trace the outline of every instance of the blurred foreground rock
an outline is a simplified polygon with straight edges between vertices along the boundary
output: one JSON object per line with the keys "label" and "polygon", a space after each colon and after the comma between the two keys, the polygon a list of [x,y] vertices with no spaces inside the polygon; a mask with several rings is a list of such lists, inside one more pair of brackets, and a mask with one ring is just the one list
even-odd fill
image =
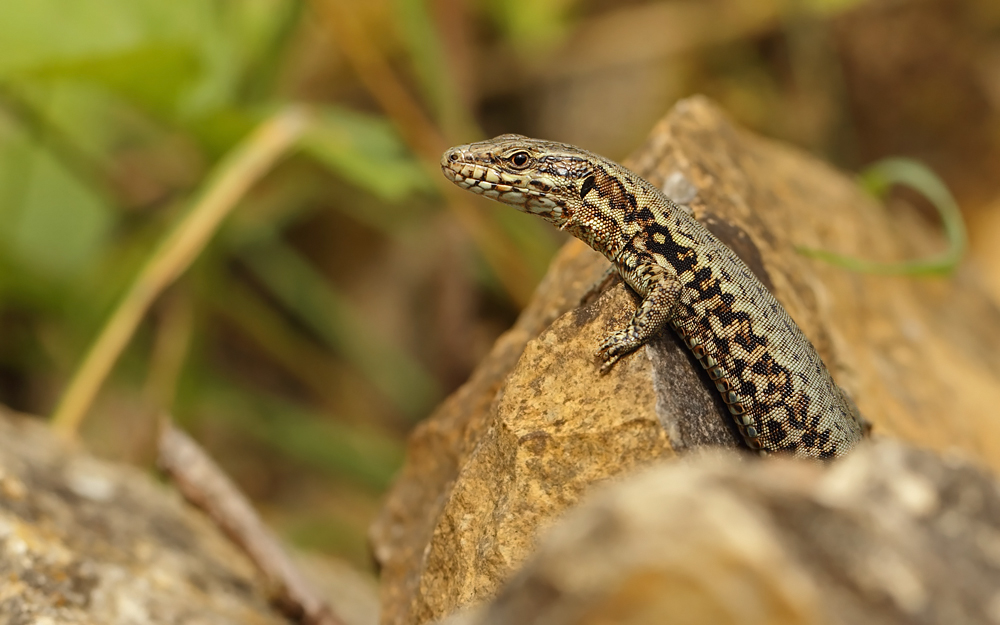
{"label": "blurred foreground rock", "polygon": [[[100,461],[59,440],[37,419],[15,416],[0,408],[0,623],[135,625],[158,623],[221,625],[288,624],[268,603],[267,594],[249,561],[200,513],[183,502],[178,495],[132,468]],[[368,598],[372,592],[358,574],[312,562],[307,570],[317,587],[340,589],[327,595],[348,625],[369,625],[376,620]]]}
{"label": "blurred foreground rock", "polygon": [[489,605],[449,621],[449,625],[581,625],[585,623],[725,625],[792,624],[1000,623],[1000,494],[993,476],[982,470],[889,440],[863,446],[848,458],[831,466],[782,459],[755,462],[731,453],[710,453],[657,467],[600,490],[542,536],[537,551]]}
{"label": "blurred foreground rock", "polygon": [[[382,622],[387,625],[423,624],[493,596],[535,549],[538,534],[595,485],[655,461],[704,446],[739,447],[739,442],[706,378],[672,334],[622,360],[607,377],[599,375],[592,355],[603,337],[624,325],[634,309],[634,297],[619,283],[597,295],[591,292],[609,264],[578,241],[565,245],[526,311],[464,385],[412,434],[405,467],[371,533],[375,556],[382,567]],[[860,275],[799,255],[795,246],[823,249],[873,260],[892,261],[929,255],[944,245],[938,231],[907,206],[881,207],[846,176],[801,152],[739,130],[705,98],[680,101],[626,165],[692,208],[693,214],[736,251],[772,291],[813,342],[840,385],[850,393],[880,436],[894,436],[935,450],[957,449],[996,471],[1000,457],[1000,313],[963,268],[948,279]],[[736,589],[725,610],[745,609],[769,597],[768,558],[747,565],[763,575],[757,584]],[[926,579],[904,573],[898,576],[904,596],[908,579]],[[727,561],[705,579],[726,575]],[[878,543],[868,545],[871,559],[883,552]],[[689,513],[697,518],[697,499],[688,500]],[[732,531],[739,533],[742,520],[734,512]],[[798,471],[778,462],[771,471]],[[767,538],[767,532],[756,532],[748,541]],[[698,548],[682,552],[697,559]],[[745,548],[761,555],[760,544]]]}

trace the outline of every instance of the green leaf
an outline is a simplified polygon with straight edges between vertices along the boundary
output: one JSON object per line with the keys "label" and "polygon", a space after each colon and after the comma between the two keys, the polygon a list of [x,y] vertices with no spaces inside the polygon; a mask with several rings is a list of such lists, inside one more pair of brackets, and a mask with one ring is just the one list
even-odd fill
{"label": "green leaf", "polygon": [[520,0],[490,0],[485,5],[492,15],[493,19],[510,40],[515,44],[519,52],[526,55],[543,48],[556,46],[570,31],[570,14],[577,0],[536,0],[532,2],[524,2]]}
{"label": "green leaf", "polygon": [[226,20],[241,9],[226,9],[218,3],[183,0],[164,2],[157,0],[4,0],[0,5],[0,41],[4,42],[4,54],[0,56],[0,80],[11,81],[69,79],[93,82],[121,95],[157,115],[180,119],[206,113],[231,104],[236,98],[246,51],[240,46],[248,35]]}
{"label": "green leaf", "polygon": [[7,142],[0,140],[0,219],[5,225],[0,230],[0,242],[13,260],[41,275],[57,278],[69,278],[80,274],[94,261],[112,224],[113,212],[105,200],[71,174],[49,153],[24,138],[8,138]]}
{"label": "green leaf", "polygon": [[180,39],[194,41],[203,13],[202,3],[181,0],[173,2],[161,2],[157,0],[4,0],[0,5],[0,39],[3,43],[3,53],[0,57],[0,77],[35,70],[48,65],[79,61],[88,57],[104,57],[147,45],[153,41],[176,41]]}
{"label": "green leaf", "polygon": [[388,201],[398,201],[418,191],[429,191],[433,186],[426,173],[417,161],[407,150],[388,122],[380,118],[337,107],[327,107],[318,117],[318,121],[308,130],[302,141],[303,150],[346,179]]}
{"label": "green leaf", "polygon": [[27,74],[36,79],[68,79],[96,84],[131,101],[145,109],[163,116],[173,117],[188,100],[192,91],[199,83],[203,70],[202,60],[197,51],[180,44],[153,44],[126,50],[119,53],[105,56],[94,56],[42,66]]}
{"label": "green leaf", "polygon": [[127,11],[104,10],[98,3],[81,0],[6,0],[0,3],[0,39],[3,43],[4,52],[0,57],[0,76],[26,71],[49,63],[73,60],[86,56],[106,55],[121,49],[133,46],[144,36]]}

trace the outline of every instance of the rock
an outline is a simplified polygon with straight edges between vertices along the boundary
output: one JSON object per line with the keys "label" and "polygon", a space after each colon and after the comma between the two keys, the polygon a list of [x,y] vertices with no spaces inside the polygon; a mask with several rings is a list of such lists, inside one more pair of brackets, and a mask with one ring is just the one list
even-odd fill
{"label": "rock", "polygon": [[381,566],[380,598],[383,622],[408,623],[408,605],[418,590],[420,568],[414,566],[422,557],[450,488],[460,467],[472,452],[489,424],[493,399],[501,383],[516,363],[527,343],[560,316],[577,305],[607,269],[596,262],[602,257],[581,244],[565,247],[551,265],[564,270],[551,271],[543,280],[533,300],[523,312],[514,327],[498,339],[487,358],[478,366],[469,381],[444,401],[431,417],[417,426],[411,435],[407,453],[407,461],[371,531],[371,541],[375,559]]}
{"label": "rock", "polygon": [[714,452],[655,467],[595,493],[541,538],[537,551],[488,606],[449,621],[449,625],[567,625],[588,623],[783,624],[996,623],[1000,618],[1000,493],[995,479],[984,469],[885,440],[863,446],[843,461],[830,465],[784,459],[750,462],[735,454]]}
{"label": "rock", "polygon": [[[599,376],[593,354],[603,337],[624,325],[634,309],[635,297],[619,282],[603,292],[593,292],[609,263],[575,240],[565,246],[516,326],[501,338],[467,384],[450,397],[411,437],[406,465],[371,533],[376,558],[382,566],[382,622],[388,625],[426,623],[491,596],[533,551],[538,532],[574,504],[590,487],[655,461],[705,446],[739,448],[741,444],[707,378],[671,333],[624,359],[606,377]],[[795,246],[823,249],[873,260],[898,260],[931,254],[942,245],[940,235],[910,211],[882,208],[849,178],[798,151],[739,130],[706,99],[694,98],[678,103],[626,165],[674,195],[683,195],[695,216],[738,253],[777,297],[814,343],[839,384],[848,391],[880,436],[895,436],[936,450],[959,449],[994,469],[1000,467],[1000,423],[986,407],[1000,405],[1000,315],[967,271],[961,269],[950,280],[857,274],[798,254]]]}
{"label": "rock", "polygon": [[[176,493],[133,468],[97,460],[53,435],[38,419],[14,415],[0,408],[0,580],[0,622],[14,624],[99,623],[103,625],[137,625],[145,623],[277,625],[289,622],[269,605],[268,593],[249,561],[202,514],[185,504]],[[360,625],[375,622],[370,610],[366,612],[360,597],[333,603],[336,611],[343,603],[351,608],[342,612],[348,625]],[[339,586],[346,580],[356,595],[363,595],[367,588],[353,576],[338,572]],[[333,574],[326,572],[318,576],[330,585]]]}
{"label": "rock", "polygon": [[283,619],[269,607],[248,561],[206,521],[179,499],[138,472],[94,459],[55,438],[43,425],[29,418],[0,418],[0,569],[4,582],[0,600],[0,621],[14,623],[109,623],[183,622],[200,623],[283,623]]}

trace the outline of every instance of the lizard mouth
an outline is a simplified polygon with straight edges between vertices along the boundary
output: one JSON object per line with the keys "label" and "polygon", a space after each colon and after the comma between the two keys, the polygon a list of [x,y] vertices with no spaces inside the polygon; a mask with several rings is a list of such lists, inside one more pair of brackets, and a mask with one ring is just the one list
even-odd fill
{"label": "lizard mouth", "polygon": [[523,177],[500,171],[490,163],[486,163],[458,147],[447,151],[441,159],[441,167],[444,174],[457,185],[472,192],[483,194],[487,191],[496,191],[500,193],[515,192],[525,194],[529,192]]}
{"label": "lizard mouth", "polygon": [[445,151],[440,162],[444,176],[458,186],[469,191],[516,207],[523,211],[538,214],[557,216],[562,213],[562,208],[540,188],[532,188],[527,177],[501,170],[491,163],[486,163],[476,155],[463,150],[464,145]]}

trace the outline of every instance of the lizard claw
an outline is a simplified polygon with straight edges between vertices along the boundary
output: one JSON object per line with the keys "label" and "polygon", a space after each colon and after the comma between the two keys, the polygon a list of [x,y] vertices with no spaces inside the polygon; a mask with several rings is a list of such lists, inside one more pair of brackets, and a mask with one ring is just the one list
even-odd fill
{"label": "lizard claw", "polygon": [[602,361],[599,368],[599,373],[602,375],[606,375],[620,358],[620,356],[609,356],[601,352],[597,353],[598,358]]}
{"label": "lizard claw", "polygon": [[637,346],[632,344],[626,330],[622,330],[615,333],[608,337],[603,343],[595,355],[602,361],[600,368],[601,375],[608,373],[614,364],[625,355],[634,350]]}

